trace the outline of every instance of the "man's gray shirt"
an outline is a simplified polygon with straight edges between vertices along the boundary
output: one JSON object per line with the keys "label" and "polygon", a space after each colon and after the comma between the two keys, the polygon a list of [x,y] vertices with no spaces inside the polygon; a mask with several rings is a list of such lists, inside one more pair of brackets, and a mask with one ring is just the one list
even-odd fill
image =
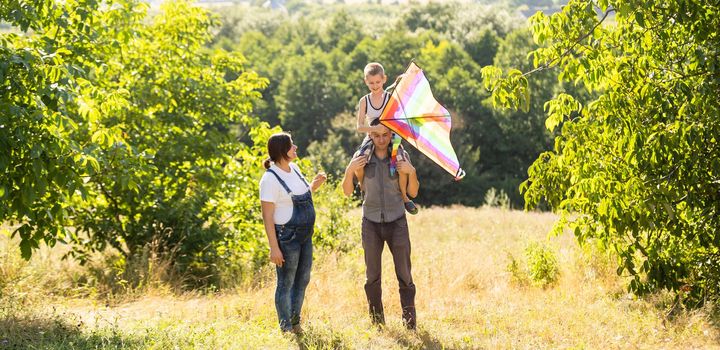
{"label": "man's gray shirt", "polygon": [[[362,204],[363,216],[370,221],[378,223],[392,222],[404,216],[405,214],[404,202],[399,187],[397,170],[391,178],[390,173],[390,155],[384,159],[378,159],[372,151],[370,158],[364,169],[364,180],[363,180],[365,191],[363,195],[364,199]],[[403,151],[405,159],[409,161],[409,156]]]}

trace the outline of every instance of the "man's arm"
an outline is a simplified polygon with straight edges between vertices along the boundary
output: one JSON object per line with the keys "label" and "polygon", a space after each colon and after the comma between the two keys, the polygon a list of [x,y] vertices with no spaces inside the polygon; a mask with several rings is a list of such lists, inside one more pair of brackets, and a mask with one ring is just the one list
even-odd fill
{"label": "man's arm", "polygon": [[356,155],[350,162],[346,168],[342,183],[343,192],[346,196],[350,196],[353,192],[354,187],[354,183],[353,178],[356,171],[362,168],[366,165],[367,161],[367,157],[362,155]]}

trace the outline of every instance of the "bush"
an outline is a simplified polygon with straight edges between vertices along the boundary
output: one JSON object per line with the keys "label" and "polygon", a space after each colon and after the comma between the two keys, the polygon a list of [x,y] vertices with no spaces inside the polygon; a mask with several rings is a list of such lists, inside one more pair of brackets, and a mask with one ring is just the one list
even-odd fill
{"label": "bush", "polygon": [[548,286],[556,282],[559,276],[559,267],[556,255],[550,248],[542,244],[534,242],[527,246],[525,251],[528,262],[528,274],[533,285],[544,287]]}
{"label": "bush", "polygon": [[509,198],[507,194],[503,189],[498,192],[494,187],[488,190],[485,195],[485,200],[484,205],[488,207],[498,207],[504,209],[510,209],[510,202]]}
{"label": "bush", "polygon": [[521,286],[529,284],[538,287],[546,288],[554,284],[559,279],[559,264],[555,253],[548,247],[542,243],[532,242],[525,248],[525,266],[511,255],[513,254],[507,253],[510,261],[505,270],[510,273],[512,282]]}

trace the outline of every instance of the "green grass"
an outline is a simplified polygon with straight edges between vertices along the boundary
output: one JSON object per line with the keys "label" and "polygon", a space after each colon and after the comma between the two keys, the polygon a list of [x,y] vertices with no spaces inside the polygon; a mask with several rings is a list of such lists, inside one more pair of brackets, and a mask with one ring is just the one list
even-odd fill
{"label": "green grass", "polygon": [[[5,237],[0,242],[0,349],[431,349],[493,349],[532,348],[591,349],[622,348],[657,349],[719,349],[720,333],[705,310],[683,311],[671,318],[666,317],[671,299],[663,293],[640,299],[625,292],[623,278],[616,276],[612,258],[595,250],[578,248],[571,234],[547,239],[546,234],[555,219],[555,215],[484,208],[453,208],[423,208],[419,215],[410,217],[414,277],[417,288],[418,332],[408,332],[401,326],[399,299],[390,256],[386,249],[384,257],[383,286],[388,326],[382,330],[373,327],[366,316],[366,304],[363,290],[364,269],[358,231],[350,253],[318,252],[303,311],[305,336],[297,337],[279,332],[273,303],[274,277],[270,264],[263,268],[252,285],[213,294],[187,293],[178,295],[160,287],[107,301],[83,290],[75,290],[72,277],[83,274],[83,268],[57,259],[61,248],[43,250],[29,262],[23,262]],[[533,242],[541,242],[555,254],[560,269],[558,281],[545,288],[515,283],[508,267],[511,255],[522,265],[526,247]],[[349,214],[359,220],[359,210]]]}

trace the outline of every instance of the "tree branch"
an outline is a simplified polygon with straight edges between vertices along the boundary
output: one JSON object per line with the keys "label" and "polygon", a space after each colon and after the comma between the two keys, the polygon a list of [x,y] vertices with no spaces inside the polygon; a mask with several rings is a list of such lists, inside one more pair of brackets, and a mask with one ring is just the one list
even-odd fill
{"label": "tree branch", "polygon": [[592,29],[579,38],[574,41],[572,46],[566,49],[562,54],[551,61],[544,64],[532,70],[522,74],[523,77],[527,76],[536,72],[554,67],[555,64],[570,53],[578,44],[590,36],[599,25],[602,24],[607,17],[611,12],[616,12],[615,8],[609,8],[604,14],[604,15]]}

